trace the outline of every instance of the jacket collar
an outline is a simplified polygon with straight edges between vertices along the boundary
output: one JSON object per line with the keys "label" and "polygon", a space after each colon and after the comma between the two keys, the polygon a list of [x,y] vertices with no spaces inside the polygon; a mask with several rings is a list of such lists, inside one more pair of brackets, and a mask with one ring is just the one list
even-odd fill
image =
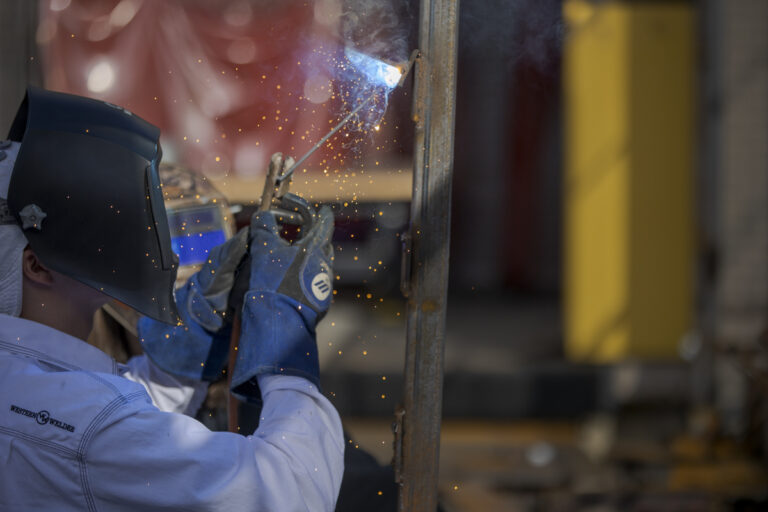
{"label": "jacket collar", "polygon": [[117,364],[115,360],[97,348],[81,340],[42,324],[0,313],[0,352],[8,352],[29,357],[69,370],[82,370],[105,373],[117,374]]}

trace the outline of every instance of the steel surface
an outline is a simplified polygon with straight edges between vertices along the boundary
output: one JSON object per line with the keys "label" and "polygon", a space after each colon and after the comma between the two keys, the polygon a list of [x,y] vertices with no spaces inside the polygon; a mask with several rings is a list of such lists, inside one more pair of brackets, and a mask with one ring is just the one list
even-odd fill
{"label": "steel surface", "polygon": [[400,478],[399,511],[434,511],[437,507],[437,492],[443,372],[445,317],[447,294],[450,223],[450,205],[453,156],[458,15],[458,0],[422,0],[420,10],[419,56],[416,62],[415,89],[413,112],[415,124],[414,168],[410,234],[411,246],[411,273],[408,288],[407,338],[402,423],[402,466],[395,469]]}

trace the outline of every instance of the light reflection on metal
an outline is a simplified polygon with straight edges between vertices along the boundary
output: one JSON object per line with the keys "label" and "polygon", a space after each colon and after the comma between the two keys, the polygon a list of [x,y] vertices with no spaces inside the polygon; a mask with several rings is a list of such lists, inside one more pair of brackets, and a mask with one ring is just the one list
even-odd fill
{"label": "light reflection on metal", "polygon": [[345,47],[345,55],[355,69],[362,73],[371,84],[377,86],[383,86],[392,89],[397,86],[403,73],[399,67],[393,65],[360,52],[349,46]]}
{"label": "light reflection on metal", "polygon": [[89,69],[87,76],[87,80],[86,82],[88,90],[94,93],[103,93],[112,88],[115,83],[116,75],[114,67],[111,61],[107,60],[102,60]]}

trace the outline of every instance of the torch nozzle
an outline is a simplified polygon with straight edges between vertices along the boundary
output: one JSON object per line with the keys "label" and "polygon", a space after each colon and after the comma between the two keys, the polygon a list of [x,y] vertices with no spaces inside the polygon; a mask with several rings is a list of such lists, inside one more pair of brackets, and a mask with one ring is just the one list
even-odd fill
{"label": "torch nozzle", "polygon": [[414,49],[411,54],[407,62],[404,67],[401,75],[395,87],[399,87],[403,85],[408,75],[416,60],[416,59],[420,57],[421,53],[419,49]]}

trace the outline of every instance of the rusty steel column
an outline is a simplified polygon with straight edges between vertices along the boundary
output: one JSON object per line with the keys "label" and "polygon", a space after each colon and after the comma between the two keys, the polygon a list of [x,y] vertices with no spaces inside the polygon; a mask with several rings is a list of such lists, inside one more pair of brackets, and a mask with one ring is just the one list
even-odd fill
{"label": "rusty steel column", "polygon": [[404,292],[408,298],[407,315],[407,337],[403,405],[397,416],[396,431],[396,477],[400,485],[399,510],[413,512],[437,510],[437,494],[444,351],[445,313],[447,300],[451,189],[452,182],[458,25],[458,0],[422,0],[420,10],[419,41],[420,55],[416,62],[413,113],[415,124],[414,168],[410,232],[406,235]]}

